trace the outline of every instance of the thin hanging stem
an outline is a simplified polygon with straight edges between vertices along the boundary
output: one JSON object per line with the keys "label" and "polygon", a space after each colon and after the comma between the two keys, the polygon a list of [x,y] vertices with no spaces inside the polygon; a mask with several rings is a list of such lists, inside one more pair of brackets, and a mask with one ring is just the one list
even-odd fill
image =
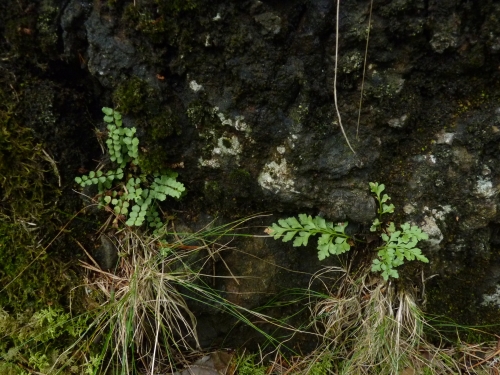
{"label": "thin hanging stem", "polygon": [[370,3],[369,19],[368,24],[367,38],[365,50],[364,61],[363,72],[361,88],[360,100],[359,105],[358,116],[356,132],[356,139],[359,139],[358,135],[359,133],[360,118],[361,114],[362,104],[364,89],[365,76],[366,72],[367,58],[368,51],[369,41],[371,26],[372,10],[373,4],[373,0],[371,0]]}
{"label": "thin hanging stem", "polygon": [[341,117],[338,107],[337,94],[337,68],[338,64],[339,36],[339,16],[340,0],[337,0],[336,19],[336,36],[335,57],[334,80],[334,100],[335,108],[340,128],[345,139],[349,147],[353,153],[356,153],[352,147],[346,134],[342,124]]}

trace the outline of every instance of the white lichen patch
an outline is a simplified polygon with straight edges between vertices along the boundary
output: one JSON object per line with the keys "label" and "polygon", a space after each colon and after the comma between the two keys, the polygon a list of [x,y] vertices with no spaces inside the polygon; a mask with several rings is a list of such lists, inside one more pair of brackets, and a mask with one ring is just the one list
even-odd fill
{"label": "white lichen patch", "polygon": [[277,148],[277,152],[282,155],[286,152],[286,148],[283,146],[278,146]]}
{"label": "white lichen patch", "polygon": [[390,127],[397,128],[402,128],[405,126],[408,115],[405,114],[399,118],[395,118],[388,120],[388,124]]}
{"label": "white lichen patch", "polygon": [[436,222],[435,218],[431,216],[425,216],[423,222],[420,226],[423,231],[428,234],[429,238],[426,242],[430,245],[430,247],[435,249],[439,248],[439,245],[442,241],[444,237],[439,227]]}
{"label": "white lichen patch", "polygon": [[235,136],[230,137],[232,138],[222,137],[218,139],[218,147],[214,148],[213,153],[219,155],[231,155],[238,156],[242,151],[242,147],[237,137]]}
{"label": "white lichen patch", "polygon": [[239,141],[237,137],[233,135],[232,137],[220,137],[217,141],[217,146],[212,151],[212,155],[211,159],[205,160],[201,158],[199,160],[201,166],[213,168],[220,168],[221,164],[225,162],[230,162],[232,158],[239,166],[240,155],[242,151],[242,146]]}
{"label": "white lichen patch", "polygon": [[195,92],[196,92],[200,91],[203,87],[203,86],[199,84],[194,80],[191,80],[189,84],[191,90]]}
{"label": "white lichen patch", "polygon": [[497,285],[496,288],[495,292],[494,292],[490,294],[484,294],[483,296],[483,300],[481,304],[481,305],[485,306],[490,305],[495,305],[496,307],[500,307],[500,285]]}
{"label": "white lichen patch", "polygon": [[209,167],[215,169],[220,168],[220,162],[216,159],[213,158],[208,160],[205,160],[201,158],[199,160],[200,165],[204,167]]}
{"label": "white lichen patch", "polygon": [[298,193],[294,188],[295,183],[292,177],[292,173],[291,169],[288,165],[286,159],[283,158],[279,164],[275,161],[268,162],[263,168],[258,178],[258,183],[263,189],[271,191],[275,193],[285,192],[289,192]]}
{"label": "white lichen patch", "polygon": [[497,194],[498,190],[494,187],[492,181],[488,179],[482,178],[484,177],[479,177],[477,181],[476,186],[474,190],[474,195],[479,198],[489,198]]}
{"label": "white lichen patch", "polygon": [[452,207],[448,205],[444,205],[437,209],[430,209],[425,206],[424,211],[429,214],[425,216],[422,224],[421,222],[421,229],[429,235],[429,239],[427,242],[431,248],[438,248],[440,244],[444,237],[436,221],[437,220],[443,221],[446,219],[446,215],[452,211]]}
{"label": "white lichen patch", "polygon": [[445,144],[452,145],[454,137],[455,137],[455,133],[450,133],[440,132],[442,133],[438,133],[437,136],[436,143],[439,144]]}
{"label": "white lichen patch", "polygon": [[294,149],[295,147],[295,141],[297,141],[298,137],[296,134],[291,134],[286,140],[286,142],[290,149]]}
{"label": "white lichen patch", "polygon": [[403,207],[403,211],[407,214],[411,214],[411,213],[415,212],[416,208],[414,205],[407,203],[409,204],[407,204]]}
{"label": "white lichen patch", "polygon": [[230,126],[234,128],[239,131],[242,131],[247,132],[250,130],[248,125],[244,121],[244,116],[235,116],[234,120],[229,118],[226,118],[224,114],[221,112],[219,112],[219,108],[215,106],[214,110],[217,114],[220,120],[222,125],[225,125]]}
{"label": "white lichen patch", "polygon": [[416,160],[420,162],[426,161],[429,165],[435,165],[437,161],[436,157],[435,156],[431,154],[432,155],[420,155],[416,157]]}

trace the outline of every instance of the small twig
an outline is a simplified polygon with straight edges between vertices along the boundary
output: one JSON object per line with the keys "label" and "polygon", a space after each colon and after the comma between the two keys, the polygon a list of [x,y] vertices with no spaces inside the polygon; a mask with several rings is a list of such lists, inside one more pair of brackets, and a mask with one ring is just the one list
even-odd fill
{"label": "small twig", "polygon": [[336,26],[336,39],[335,56],[334,79],[334,100],[335,108],[340,128],[345,139],[349,147],[354,154],[356,153],[352,147],[346,134],[342,124],[341,117],[338,107],[337,94],[337,68],[338,64],[339,36],[339,16],[340,0],[337,0]]}
{"label": "small twig", "polygon": [[90,254],[83,246],[78,240],[75,240],[75,241],[78,245],[85,253],[95,266],[100,269],[101,267],[99,265]]}
{"label": "small twig", "polygon": [[67,226],[71,223],[73,219],[79,215],[84,209],[81,209],[81,210],[71,217],[71,219],[62,227],[54,238],[50,241],[48,245],[44,247],[36,257],[6,285],[0,290],[0,293],[7,289],[10,285],[22,275],[32,264],[38,260],[55,241],[64,231]]}
{"label": "small twig", "polygon": [[360,99],[359,105],[358,116],[356,132],[356,139],[358,139],[360,119],[361,113],[362,103],[364,90],[364,86],[366,70],[367,58],[369,42],[369,39],[371,27],[372,10],[373,4],[373,0],[371,0],[370,5],[369,17],[368,26],[367,37],[365,51],[363,70]]}
{"label": "small twig", "polygon": [[43,149],[42,150],[43,154],[45,155],[46,159],[51,165],[53,169],[54,173],[58,178],[58,186],[61,187],[61,177],[58,170],[56,163],[50,155]]}

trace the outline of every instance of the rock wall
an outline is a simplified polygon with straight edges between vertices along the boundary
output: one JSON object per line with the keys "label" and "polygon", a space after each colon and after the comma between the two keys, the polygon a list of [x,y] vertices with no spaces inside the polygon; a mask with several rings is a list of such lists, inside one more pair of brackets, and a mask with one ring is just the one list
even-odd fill
{"label": "rock wall", "polygon": [[[500,107],[499,102],[500,4],[487,0],[374,0],[372,12],[370,1],[340,0],[337,93],[342,125],[356,153],[351,152],[342,134],[334,107],[336,38],[336,0],[231,1],[79,0],[8,1],[0,5],[0,72],[6,92],[11,88],[22,104],[19,115],[59,163],[65,196],[70,196],[74,175],[94,168],[101,152],[94,137],[94,129],[104,130],[99,107],[112,105],[125,114],[126,123],[138,127],[145,169],[159,166],[176,170],[190,193],[175,205],[189,223],[206,214],[230,218],[265,211],[277,214],[263,221],[264,225],[281,216],[303,212],[320,214],[332,220],[349,220],[363,230],[375,215],[375,203],[368,190],[368,181],[384,182],[396,206],[395,220],[417,222],[431,237],[423,250],[431,260],[421,277],[418,269],[408,267],[405,280],[429,279],[426,284],[428,310],[471,324],[493,322],[500,302],[500,223],[498,214],[500,179]],[[260,280],[220,286],[237,294],[258,290],[259,295],[245,302],[252,308],[286,287],[307,286],[307,277],[290,278],[276,263],[285,268],[312,272],[320,267],[314,249],[300,250],[261,239],[240,245],[269,262],[259,266],[252,256],[242,263],[240,253],[229,254],[227,261],[234,272]],[[361,86],[364,90],[358,125]]]}

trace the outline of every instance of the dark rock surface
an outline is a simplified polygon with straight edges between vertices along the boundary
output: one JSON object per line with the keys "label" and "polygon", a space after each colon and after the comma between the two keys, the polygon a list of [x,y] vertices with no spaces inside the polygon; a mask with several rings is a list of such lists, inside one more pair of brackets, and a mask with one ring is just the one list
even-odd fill
{"label": "dark rock surface", "polygon": [[[412,221],[422,226],[431,238],[423,249],[431,261],[424,276],[438,275],[426,284],[428,311],[453,317],[466,324],[493,322],[500,300],[499,190],[500,186],[500,107],[499,102],[500,4],[490,0],[400,0],[374,1],[359,129],[357,124],[367,37],[370,1],[342,0],[340,5],[337,92],[343,126],[356,153],[352,153],[344,140],[333,105],[335,52],[336,2],[331,0],[250,1],[135,1],[45,0],[34,2],[9,0],[0,4],[0,73],[25,106],[21,116],[59,164],[67,195],[80,168],[91,170],[101,155],[92,131],[102,129],[100,106],[116,106],[139,131],[145,164],[175,169],[190,193],[180,202],[172,204],[193,220],[202,213],[233,218],[264,211],[276,213],[274,219],[302,212],[368,225],[375,214],[375,202],[369,193],[368,181],[384,182],[396,206],[395,221]],[[226,262],[235,274],[256,278],[239,284],[230,280],[222,287],[236,294],[235,301],[254,308],[284,288],[307,287],[307,277],[288,278],[282,269],[292,269],[312,273],[321,266],[313,248],[300,250],[268,240],[240,241],[240,248],[269,262],[243,261],[239,252],[228,255]],[[408,280],[418,273],[408,266]]]}

